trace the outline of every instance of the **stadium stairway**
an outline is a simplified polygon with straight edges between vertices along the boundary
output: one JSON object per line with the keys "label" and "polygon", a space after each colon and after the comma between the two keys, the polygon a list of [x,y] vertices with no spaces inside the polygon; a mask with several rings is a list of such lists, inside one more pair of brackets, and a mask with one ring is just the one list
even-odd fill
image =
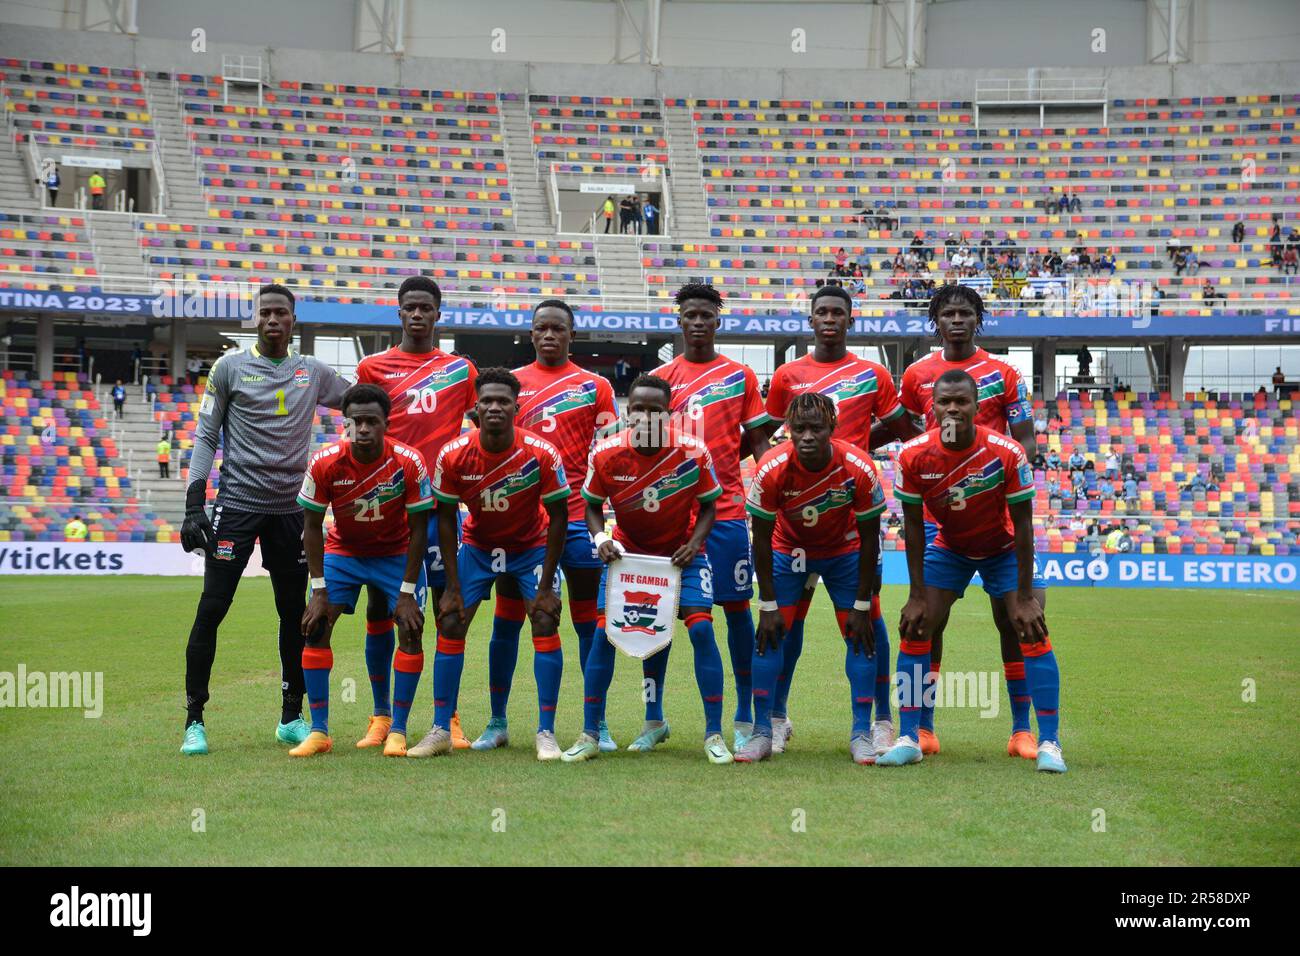
{"label": "stadium stairway", "polygon": [[23,153],[0,149],[0,207],[13,211],[28,212],[40,208],[34,197],[34,173],[29,173]]}
{"label": "stadium stairway", "polygon": [[677,236],[703,236],[708,234],[709,228],[696,131],[691,111],[679,106],[665,106],[664,113],[666,138],[669,149],[669,174],[668,187],[671,191],[672,221],[667,225],[669,234]]}
{"label": "stadium stairway", "polygon": [[146,84],[152,108],[155,128],[162,153],[166,179],[165,212],[170,218],[196,221],[208,218],[207,204],[199,184],[194,158],[189,148],[179,108],[169,81],[146,76]]}
{"label": "stadium stairway", "polygon": [[645,279],[640,256],[640,237],[598,233],[594,235],[599,278],[599,287],[603,296],[616,297],[640,297],[645,295]]}
{"label": "stadium stairway", "polygon": [[533,148],[531,122],[524,99],[517,95],[513,97],[499,97],[498,102],[502,126],[505,136],[511,193],[513,198],[515,230],[522,234],[538,233],[545,234],[554,232],[552,212],[536,172]]}
{"label": "stadium stairway", "polygon": [[130,462],[130,476],[141,504],[160,516],[170,519],[179,526],[179,519],[184,510],[184,485],[181,473],[189,454],[174,450],[169,479],[158,478],[156,450],[163,428],[154,417],[149,404],[144,399],[143,386],[128,385],[124,416],[119,422],[112,419],[112,402],[105,389],[103,405],[108,411],[110,425],[115,433],[123,464]]}
{"label": "stadium stairway", "polygon": [[97,272],[102,277],[101,288],[107,292],[139,292],[148,275],[130,214],[104,211],[87,211],[88,231]]}

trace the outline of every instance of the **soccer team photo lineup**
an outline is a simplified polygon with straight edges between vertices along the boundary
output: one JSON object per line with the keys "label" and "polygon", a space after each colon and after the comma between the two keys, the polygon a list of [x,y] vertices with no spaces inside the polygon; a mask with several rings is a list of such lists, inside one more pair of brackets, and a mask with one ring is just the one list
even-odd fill
{"label": "soccer team photo lineup", "polygon": [[[452,907],[504,902],[504,868],[598,868],[609,877],[583,911],[607,909],[641,868],[862,868],[864,914],[915,867],[946,931],[998,921],[1038,932],[1182,928],[1210,935],[1273,925],[1271,874],[1300,862],[1300,0],[0,0],[0,866],[15,877],[14,911],[56,934],[72,928],[165,938],[222,921],[233,932],[327,891],[349,902],[296,922],[327,933],[399,898],[366,870],[486,868],[484,891],[460,881]],[[768,913],[794,913],[815,884],[774,875]],[[983,881],[971,867],[1035,871]]]}

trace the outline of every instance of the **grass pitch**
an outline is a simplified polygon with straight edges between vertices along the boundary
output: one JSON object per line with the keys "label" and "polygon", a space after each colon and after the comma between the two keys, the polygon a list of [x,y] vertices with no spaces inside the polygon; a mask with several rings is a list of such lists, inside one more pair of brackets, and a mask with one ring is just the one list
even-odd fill
{"label": "grass pitch", "polygon": [[[684,632],[673,653],[665,699],[673,737],[652,755],[611,754],[585,765],[537,764],[533,754],[536,707],[529,642],[524,638],[510,706],[511,749],[405,762],[352,748],[370,713],[360,619],[343,619],[336,631],[331,713],[334,754],[293,761],[272,738],[280,701],[273,604],[266,579],[246,579],[220,634],[207,722],[212,753],[204,758],[181,757],[184,648],[200,586],[196,578],[0,578],[0,671],[103,671],[104,711],[97,720],[68,709],[0,709],[0,863],[85,865],[592,864],[749,864],[1294,865],[1300,861],[1296,638],[1300,595],[1287,593],[1054,589],[1047,613],[1062,670],[1062,733],[1069,774],[1053,778],[1004,755],[1010,722],[1004,684],[996,684],[997,717],[982,718],[974,707],[939,710],[937,727],[944,752],[916,767],[887,769],[854,766],[847,755],[849,721],[843,650],[824,592],[818,594],[790,701],[795,734],[787,753],[761,765],[711,767],[701,752],[702,713]],[[996,639],[984,594],[975,589],[953,610],[944,669],[1001,673]],[[461,697],[466,733],[475,737],[489,714],[485,660],[491,613],[485,608],[471,633]],[[620,655],[610,696],[609,724],[624,747],[640,728],[639,664]],[[566,671],[556,730],[562,748],[581,727],[581,686],[575,642],[565,622]],[[432,709],[432,640],[411,724],[414,740],[428,727]],[[894,643],[903,588],[890,587],[882,596]],[[356,703],[340,700],[344,678],[357,681]],[[728,664],[725,734],[735,702]],[[1243,701],[1245,680],[1254,681],[1255,701]],[[723,617],[714,619],[726,661]]]}

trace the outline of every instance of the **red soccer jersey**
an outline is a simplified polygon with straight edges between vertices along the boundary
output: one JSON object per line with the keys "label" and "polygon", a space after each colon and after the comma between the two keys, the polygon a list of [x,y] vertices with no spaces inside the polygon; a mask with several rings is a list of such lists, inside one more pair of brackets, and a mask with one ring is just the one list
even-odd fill
{"label": "red soccer jersey", "polygon": [[1019,371],[1013,366],[979,349],[967,360],[959,362],[945,361],[942,348],[918,360],[907,368],[902,379],[901,403],[911,414],[923,417],[927,429],[938,427],[932,412],[932,395],[934,384],[941,375],[950,370],[959,369],[966,371],[975,379],[978,389],[978,405],[975,422],[999,433],[1009,433],[1012,425],[1033,419],[1027,390]]}
{"label": "red soccer jersey", "polygon": [[716,504],[716,521],[743,519],[745,514],[743,481],[741,477],[742,431],[759,426],[769,421],[753,370],[722,355],[708,363],[689,362],[683,355],[652,372],[672,384],[671,412],[676,427],[704,442],[709,448],[723,493]]}
{"label": "red soccer jersey", "polygon": [[885,421],[903,413],[892,376],[884,366],[858,357],[850,353],[837,363],[816,362],[810,353],[801,358],[778,367],[772,377],[767,400],[767,411],[773,419],[784,421],[789,404],[796,395],[808,391],[820,392],[834,400],[837,409],[838,423],[835,436],[864,450],[869,448],[871,426],[874,418]]}
{"label": "red soccer jersey", "polygon": [[759,464],[749,491],[747,508],[751,514],[777,522],[772,545],[785,554],[802,547],[809,559],[832,558],[855,551],[859,548],[858,522],[879,516],[886,509],[884,491],[873,462],[856,447],[837,439],[832,439],[832,457],[827,467],[817,472],[808,471],[800,464],[793,443],[787,440],[769,451]]}
{"label": "red soccer jersey", "polygon": [[585,506],[581,496],[589,455],[598,433],[616,423],[619,417],[612,387],[607,379],[569,362],[560,368],[551,368],[535,363],[516,369],[514,373],[521,383],[516,424],[551,443],[559,450],[571,489],[568,506],[570,522],[583,522]]}
{"label": "red soccer jersey", "polygon": [[433,500],[429,478],[423,459],[418,452],[385,436],[383,452],[377,461],[359,463],[351,453],[352,443],[346,440],[325,446],[311,457],[297,501],[302,507],[323,513],[332,505],[334,520],[325,543],[325,552],[356,557],[378,557],[405,554],[409,546],[410,534],[407,513],[430,510]]}
{"label": "red soccer jersey", "polygon": [[427,353],[408,353],[395,346],[382,352],[364,357],[357,367],[357,383],[376,383],[389,394],[391,402],[388,434],[395,439],[417,449],[431,466],[442,447],[461,434],[464,415],[475,403],[474,383],[478,373],[471,361],[436,349]]}
{"label": "red soccer jersey", "polygon": [[614,538],[630,552],[649,555],[670,556],[690,538],[700,503],[714,500],[722,494],[708,449],[695,439],[670,427],[666,446],[656,455],[644,455],[632,447],[630,430],[604,440],[593,449],[582,493],[585,499],[597,505],[610,500],[616,524]]}
{"label": "red soccer jersey", "polygon": [[500,547],[512,552],[525,550],[546,544],[548,517],[544,504],[568,498],[569,489],[559,452],[549,443],[526,431],[516,428],[513,446],[500,453],[490,453],[482,448],[480,430],[473,430],[446,445],[437,458],[432,483],[434,496],[441,502],[453,505],[464,500],[471,515],[463,526],[463,542],[485,550]]}
{"label": "red soccer jersey", "polygon": [[997,555],[1014,547],[1014,529],[1007,504],[1034,499],[1034,478],[1021,444],[984,426],[977,426],[974,444],[964,449],[945,449],[936,428],[904,444],[899,452],[894,494],[903,503],[922,503],[940,527],[935,544],[972,559]]}

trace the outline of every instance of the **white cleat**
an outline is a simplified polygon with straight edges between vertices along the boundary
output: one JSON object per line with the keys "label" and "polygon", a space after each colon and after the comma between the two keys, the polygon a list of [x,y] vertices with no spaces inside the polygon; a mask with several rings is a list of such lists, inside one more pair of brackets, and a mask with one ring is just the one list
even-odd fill
{"label": "white cleat", "polygon": [[422,758],[449,754],[452,750],[452,739],[450,731],[435,724],[418,744],[407,749],[406,756],[413,758]]}
{"label": "white cleat", "polygon": [[783,717],[772,717],[771,721],[772,727],[772,753],[784,753],[788,742],[793,737],[793,728],[789,716]]}
{"label": "white cleat", "polygon": [[539,731],[536,736],[536,744],[537,760],[542,761],[547,761],[559,759],[564,755],[557,743],[553,731]]}
{"label": "white cleat", "polygon": [[882,755],[892,747],[896,739],[892,721],[884,720],[877,720],[870,727],[870,741],[877,755]]}

